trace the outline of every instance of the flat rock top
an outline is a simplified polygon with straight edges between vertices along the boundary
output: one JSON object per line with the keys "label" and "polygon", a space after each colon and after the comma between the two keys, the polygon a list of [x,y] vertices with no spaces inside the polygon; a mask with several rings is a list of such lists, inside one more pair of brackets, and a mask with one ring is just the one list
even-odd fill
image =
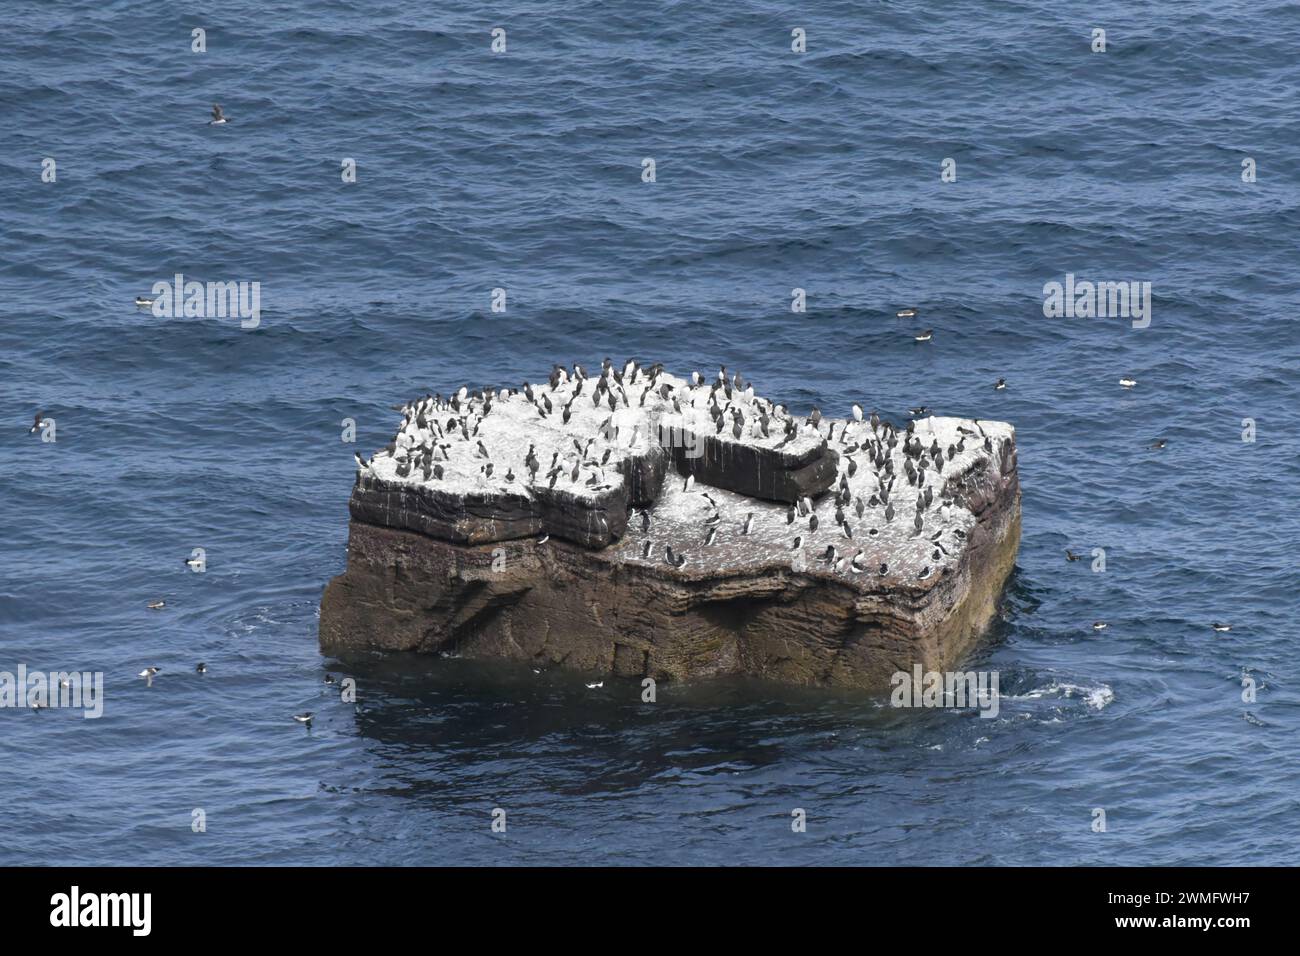
{"label": "flat rock top", "polygon": [[[531,385],[532,399],[522,389],[470,394],[465,390],[448,400],[424,399],[411,403],[394,438],[392,453],[378,452],[362,471],[367,476],[395,486],[435,488],[444,493],[472,496],[511,495],[533,496],[527,457],[531,447],[538,463],[535,485],[556,487],[579,498],[595,498],[623,481],[616,468],[627,459],[643,456],[659,444],[663,432],[706,434],[724,445],[746,445],[792,463],[808,460],[825,444],[824,434],[803,426],[793,435],[785,434],[785,422],[800,422],[747,389],[714,389],[712,381],[697,385],[663,372],[652,375],[638,368],[622,375],[621,383],[610,373]],[[407,474],[398,474],[401,465],[427,459],[441,469],[441,477],[426,477],[423,467],[413,466]],[[725,417],[721,432],[707,410],[714,396]],[[734,411],[744,418],[740,436],[736,436]],[[767,435],[763,431],[763,416],[768,418]]]}
{"label": "flat rock top", "polygon": [[[1000,469],[1000,457],[1014,438],[1014,429],[1006,423],[932,417],[916,421],[915,436],[926,449],[926,482],[920,489],[907,481],[902,431],[895,449],[881,449],[894,463],[891,519],[879,493],[890,481],[867,453],[843,450],[875,439],[869,422],[822,420],[822,431],[835,433],[830,446],[840,450],[838,473],[831,491],[805,509],[757,500],[712,487],[696,485],[688,492],[682,479],[671,478],[653,507],[646,512],[634,513],[624,537],[613,549],[619,561],[657,566],[688,577],[714,577],[722,570],[740,573],[795,567],[809,574],[829,576],[864,593],[906,585],[928,588],[958,559],[977,518],[957,491],[964,479],[976,479],[988,468]],[[936,471],[928,449],[937,442],[943,457],[942,471]],[[680,569],[669,566],[665,548],[687,559]],[[925,487],[933,490],[930,505],[917,498]],[[844,524],[836,522],[837,510],[843,513]]]}
{"label": "flat rock top", "polygon": [[[1006,423],[929,416],[899,428],[870,416],[837,419],[797,416],[757,395],[744,382],[692,381],[632,364],[586,376],[554,371],[549,380],[521,388],[416,400],[403,408],[403,420],[391,445],[359,468],[359,486],[435,495],[454,511],[472,500],[478,509],[520,501],[544,532],[564,525],[555,515],[557,495],[581,507],[626,509],[625,472],[675,444],[679,465],[683,447],[710,442],[714,462],[742,461],[770,468],[799,468],[811,461],[834,477],[827,492],[793,505],[751,497],[669,472],[661,485],[653,484],[652,501],[601,539],[573,539],[598,548],[605,559],[658,568],[687,579],[792,567],[810,575],[825,575],[863,592],[906,585],[926,590],[955,564],[976,521],[969,493],[984,477],[1014,469],[1014,429]],[[400,508],[391,522],[401,526]]]}

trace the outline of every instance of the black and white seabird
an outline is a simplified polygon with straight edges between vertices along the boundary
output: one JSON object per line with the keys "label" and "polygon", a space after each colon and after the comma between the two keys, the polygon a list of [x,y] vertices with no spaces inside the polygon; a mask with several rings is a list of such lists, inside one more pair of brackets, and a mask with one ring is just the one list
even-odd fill
{"label": "black and white seabird", "polygon": [[305,725],[310,726],[314,716],[313,712],[308,711],[301,714],[292,715],[294,720]]}
{"label": "black and white seabird", "polygon": [[1167,439],[1159,439],[1150,444],[1149,448],[1156,450],[1162,449],[1166,447],[1167,443]]}
{"label": "black and white seabird", "polygon": [[158,610],[165,607],[165,601],[161,599],[158,600],[147,602],[147,608],[153,610]]}
{"label": "black and white seabird", "polygon": [[1134,387],[1138,384],[1136,380],[1131,378],[1126,377],[1119,380],[1119,384],[1126,389],[1130,389]]}
{"label": "black and white seabird", "polygon": [[1107,623],[1099,620],[1100,621],[1093,621],[1092,628],[1099,631],[1107,628]]}
{"label": "black and white seabird", "polygon": [[155,299],[144,296],[136,296],[134,302],[135,305],[140,308],[149,308],[153,306]]}
{"label": "black and white seabird", "polygon": [[914,318],[917,314],[917,310],[914,308],[907,308],[896,311],[896,317],[901,318]]}
{"label": "black and white seabird", "polygon": [[1232,625],[1218,622],[1215,622],[1210,625],[1216,632],[1228,632],[1232,630]]}
{"label": "black and white seabird", "polygon": [[204,662],[199,662],[195,668],[196,673],[201,674],[206,673],[208,669],[208,665]]}
{"label": "black and white seabird", "polygon": [[155,666],[148,666],[136,676],[146,679],[147,681],[151,681],[154,676],[162,670]]}
{"label": "black and white seabird", "polygon": [[1006,382],[1005,378],[999,378],[994,384],[993,386],[995,390],[1004,390],[1006,387]]}
{"label": "black and white seabird", "polygon": [[1074,553],[1069,549],[1065,549],[1065,554],[1068,562],[1073,562],[1078,561],[1082,559],[1082,556]]}
{"label": "black and white seabird", "polygon": [[41,429],[43,421],[44,413],[38,411],[35,416],[33,424],[29,431],[29,435]]}
{"label": "black and white seabird", "polygon": [[927,329],[914,336],[915,341],[920,342],[927,342],[931,340],[933,335],[933,329]]}
{"label": "black and white seabird", "polygon": [[224,114],[222,108],[219,104],[214,104],[212,110],[212,119],[208,125],[222,125],[227,123],[228,119]]}
{"label": "black and white seabird", "polygon": [[196,570],[204,564],[201,558],[189,557],[184,560],[185,565],[192,570]]}
{"label": "black and white seabird", "polygon": [[741,534],[746,535],[750,534],[753,528],[754,516],[754,512],[749,512],[746,517],[742,529]]}

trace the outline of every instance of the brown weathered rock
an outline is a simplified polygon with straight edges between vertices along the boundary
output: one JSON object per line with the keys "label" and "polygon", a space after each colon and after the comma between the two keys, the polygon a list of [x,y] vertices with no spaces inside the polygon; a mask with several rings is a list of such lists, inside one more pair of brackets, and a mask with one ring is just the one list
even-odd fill
{"label": "brown weathered rock", "polygon": [[[915,430],[925,447],[970,444],[942,455],[941,472],[927,452],[924,487],[905,478],[902,432],[896,449],[876,448],[893,462],[892,521],[886,521],[873,457],[856,446],[879,437],[865,422],[821,426],[833,441],[801,439],[796,453],[746,450],[745,442],[703,441],[704,455],[689,459],[651,444],[617,466],[625,481],[601,493],[565,496],[562,486],[512,495],[468,493],[457,499],[435,487],[398,488],[360,478],[354,491],[347,570],[328,584],[321,604],[320,643],[325,651],[378,648],[510,659],[619,675],[679,679],[746,673],[792,683],[884,687],[897,671],[951,669],[971,649],[992,618],[1000,590],[1013,566],[1021,527],[1014,430],[1000,423],[928,418]],[[813,496],[832,487],[815,502],[818,528],[777,501]],[[692,490],[666,467],[669,459],[698,477]],[[666,546],[687,559],[679,569],[666,561]],[[835,522],[837,502],[843,504],[848,530]],[[929,486],[933,504],[913,500]],[[629,515],[628,499],[649,506]],[[831,562],[821,560],[829,545],[838,552]]]}

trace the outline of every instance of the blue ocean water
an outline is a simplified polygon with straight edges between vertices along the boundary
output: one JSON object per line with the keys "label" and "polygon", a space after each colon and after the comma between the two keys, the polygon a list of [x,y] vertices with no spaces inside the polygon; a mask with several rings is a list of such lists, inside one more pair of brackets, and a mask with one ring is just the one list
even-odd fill
{"label": "blue ocean water", "polygon": [[[1262,864],[1291,862],[1300,821],[1296,491],[1300,155],[1296,110],[1300,7],[1293,3],[823,2],[468,4],[20,2],[0,0],[0,494],[0,669],[104,671],[104,715],[0,709],[0,863],[273,864]],[[337,662],[316,649],[320,589],[344,565],[353,448],[368,454],[391,437],[394,403],[428,390],[537,380],[554,362],[596,364],[606,355],[707,371],[726,363],[770,396],[842,416],[854,400],[901,420],[912,405],[1016,425],[1025,517],[1020,557],[990,642],[970,663],[1001,674],[1000,716],[887,708],[884,698],[737,681],[661,686],[657,705],[640,704],[638,684],[453,660],[377,656]],[[177,272],[197,280],[261,282],[262,323],[154,317],[131,302]],[[1043,317],[1043,284],[1066,277],[1152,282],[1153,321]],[[358,680],[358,706],[344,705],[321,682],[327,671]],[[27,433],[36,411],[56,420],[55,443]],[[206,574],[182,566],[195,546],[207,550]],[[806,289],[807,313],[791,313],[791,289]],[[289,718],[304,709],[319,714],[310,733]],[[356,419],[357,444],[340,441],[342,419]],[[507,312],[490,311],[491,289],[507,290]],[[150,687],[133,675],[150,663],[163,669]],[[807,811],[807,833],[791,832],[791,809]],[[206,29],[207,52],[190,52],[193,28]],[[507,833],[490,832],[495,807],[507,810]],[[792,29],[806,30],[807,53],[791,52]],[[506,29],[506,52],[491,52],[493,27]],[[1105,573],[1090,570],[1092,548],[1106,549]],[[206,125],[215,101],[232,122]]]}

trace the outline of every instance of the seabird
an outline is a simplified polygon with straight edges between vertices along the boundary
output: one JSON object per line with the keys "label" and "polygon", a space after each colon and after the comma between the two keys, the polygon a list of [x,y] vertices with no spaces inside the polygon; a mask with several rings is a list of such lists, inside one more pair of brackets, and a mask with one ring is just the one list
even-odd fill
{"label": "seabird", "polygon": [[931,340],[933,335],[933,329],[927,329],[914,336],[915,341],[920,342],[927,342]]}
{"label": "seabird", "polygon": [[1092,623],[1092,628],[1099,631],[1107,628],[1107,623],[1099,620]]}
{"label": "seabird", "polygon": [[754,519],[754,512],[748,512],[741,531],[742,535],[748,535],[752,530]]}
{"label": "seabird", "polygon": [[39,430],[42,425],[44,413],[39,411],[35,416],[33,424],[29,431],[29,435]]}
{"label": "seabird", "polygon": [[192,570],[196,570],[203,565],[203,561],[199,558],[189,557],[184,560],[185,565]]}
{"label": "seabird", "polygon": [[1162,449],[1166,447],[1167,443],[1167,439],[1160,439],[1150,444],[1149,448],[1156,450]]}
{"label": "seabird", "polygon": [[1119,383],[1124,389],[1129,389],[1134,387],[1138,384],[1136,380],[1128,377],[1119,379]]}
{"label": "seabird", "polygon": [[863,420],[863,409],[858,403],[852,403],[852,413],[855,421],[860,422]]}
{"label": "seabird", "polygon": [[218,104],[214,104],[212,110],[212,119],[208,125],[220,125],[228,123],[228,118],[223,114],[222,107]]}
{"label": "seabird", "polygon": [[337,679],[331,674],[327,673],[324,678],[323,682],[328,685],[334,685],[338,683]]}
{"label": "seabird", "polygon": [[160,671],[160,668],[155,666],[148,666],[136,676],[150,680]]}
{"label": "seabird", "polygon": [[650,557],[653,542],[651,540],[647,539],[642,546],[641,557],[644,560]]}
{"label": "seabird", "polygon": [[1065,554],[1068,562],[1072,562],[1081,560],[1083,556],[1073,553],[1069,548],[1065,549]]}
{"label": "seabird", "polygon": [[716,538],[718,529],[715,524],[713,527],[709,528],[705,538],[704,545],[707,546],[713,544]]}
{"label": "seabird", "polygon": [[1215,622],[1210,625],[1217,632],[1230,632],[1233,625]]}
{"label": "seabird", "polygon": [[603,688],[603,680],[598,682],[586,683],[586,689],[598,689]]}
{"label": "seabird", "polygon": [[896,317],[901,318],[914,318],[917,314],[917,310],[914,308],[906,308],[896,312]]}
{"label": "seabird", "polygon": [[690,492],[694,484],[694,474],[687,476],[684,483],[684,492]]}
{"label": "seabird", "polygon": [[796,551],[800,549],[802,545],[802,540],[803,540],[801,536],[796,536],[791,547],[790,551]]}
{"label": "seabird", "polygon": [[809,532],[816,532],[819,522],[818,517],[815,513],[810,516],[809,523]]}
{"label": "seabird", "polygon": [[137,307],[144,308],[149,308],[153,306],[155,299],[143,296],[136,296],[134,302]]}
{"label": "seabird", "polygon": [[1006,383],[1005,378],[999,378],[994,384],[993,386],[995,390],[1004,390],[1006,387]]}
{"label": "seabird", "polygon": [[310,726],[315,713],[309,711],[301,714],[296,714],[292,716],[295,721]]}
{"label": "seabird", "polygon": [[208,667],[205,662],[199,662],[195,668],[196,673],[203,674],[207,672]]}
{"label": "seabird", "polygon": [[147,607],[148,609],[157,610],[165,607],[165,601],[160,599],[161,600],[152,601],[148,602]]}

